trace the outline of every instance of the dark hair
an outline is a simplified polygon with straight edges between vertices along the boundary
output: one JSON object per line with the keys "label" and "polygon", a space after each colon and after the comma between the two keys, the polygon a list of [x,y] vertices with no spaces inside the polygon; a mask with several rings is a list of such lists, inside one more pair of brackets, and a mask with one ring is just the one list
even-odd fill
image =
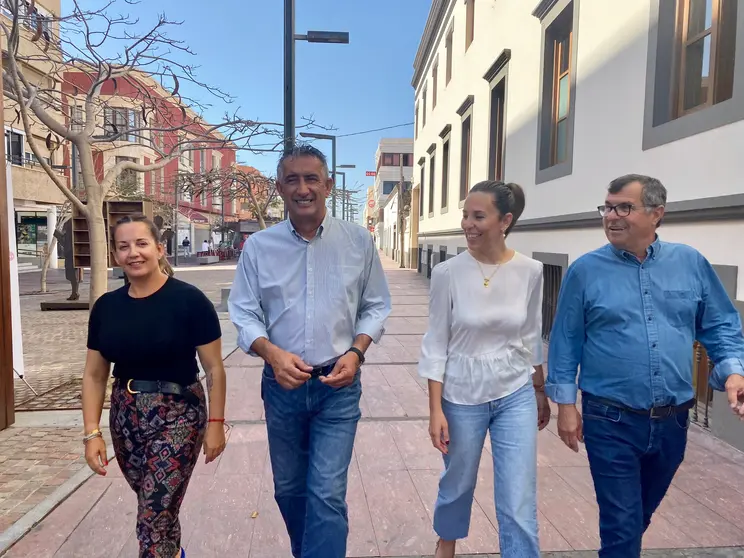
{"label": "dark hair", "polygon": [[277,179],[281,181],[283,173],[283,165],[286,160],[290,158],[307,156],[315,158],[321,162],[326,179],[329,175],[328,165],[326,156],[318,149],[309,144],[300,144],[292,147],[292,149],[284,152],[280,158],[277,165]]}
{"label": "dark hair", "polygon": [[478,192],[486,193],[492,195],[495,206],[503,218],[506,214],[511,213],[513,217],[511,223],[504,233],[506,237],[515,225],[522,214],[524,210],[526,201],[523,189],[517,183],[505,183],[501,181],[482,181],[473,186],[470,191],[471,193]]}
{"label": "dark hair", "polygon": [[[162,243],[160,231],[154,223],[153,221],[143,214],[137,212],[136,214],[128,215],[119,219],[114,226],[112,233],[112,241],[116,242],[116,232],[120,225],[132,223],[141,223],[145,225],[154,241],[158,244]],[[172,277],[175,273],[166,258],[162,256],[159,261],[159,267],[162,272]]]}
{"label": "dark hair", "polygon": [[[667,190],[659,180],[649,176],[637,174],[627,174],[612,180],[608,187],[609,194],[617,194],[630,184],[636,182],[640,183],[642,187],[641,201],[645,207],[651,209],[665,206],[667,199]],[[662,219],[655,225],[660,227]]]}

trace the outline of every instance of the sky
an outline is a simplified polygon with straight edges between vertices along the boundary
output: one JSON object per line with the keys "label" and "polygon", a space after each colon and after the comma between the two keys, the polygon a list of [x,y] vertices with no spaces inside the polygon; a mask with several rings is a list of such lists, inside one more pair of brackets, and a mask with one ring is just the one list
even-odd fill
{"label": "sky", "polygon": [[[309,30],[346,31],[350,32],[350,45],[311,44],[301,40],[296,42],[296,123],[301,126],[303,117],[311,118],[320,126],[335,130],[316,132],[342,135],[414,122],[414,92],[411,83],[414,59],[431,4],[429,0],[296,0],[296,34],[302,34]],[[119,0],[112,9],[139,19],[141,25],[152,25],[160,12],[184,24],[169,30],[169,37],[185,41],[196,56],[181,58],[198,66],[197,75],[202,81],[218,86],[236,99],[231,106],[202,93],[199,99],[215,105],[204,115],[213,122],[239,107],[241,117],[283,123],[283,0],[144,0],[135,6]],[[356,165],[356,169],[347,169],[347,188],[361,190],[357,197],[362,204],[368,188],[375,180],[365,176],[365,171],[374,170],[376,146],[382,137],[413,137],[413,124],[337,140],[337,163]],[[277,153],[259,155],[242,152],[237,159],[271,175],[275,174]],[[330,164],[331,145],[329,141],[315,141],[315,145],[328,155]],[[71,11],[72,0],[62,0],[63,15]],[[82,6],[100,5],[99,0],[83,0]]]}

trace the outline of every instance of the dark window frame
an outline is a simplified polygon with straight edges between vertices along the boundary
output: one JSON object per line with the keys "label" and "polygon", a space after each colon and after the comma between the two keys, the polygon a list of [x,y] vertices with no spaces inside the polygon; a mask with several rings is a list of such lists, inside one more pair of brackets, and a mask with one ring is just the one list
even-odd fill
{"label": "dark window frame", "polygon": [[457,111],[461,118],[460,135],[460,180],[459,203],[460,208],[464,207],[464,202],[470,189],[470,182],[472,175],[472,144],[474,96],[469,95]]}
{"label": "dark window frame", "polygon": [[475,16],[475,0],[465,0],[466,9],[465,42],[465,52],[467,52],[474,40]]}
{"label": "dark window frame", "polygon": [[699,110],[694,110],[676,117],[675,92],[678,88],[676,80],[679,52],[675,47],[679,38],[679,14],[677,3],[658,0],[651,0],[646,75],[646,91],[642,149],[648,150],[744,120],[744,53],[744,6],[737,3],[736,18],[730,23],[736,30],[734,58],[740,62],[733,66],[733,88],[731,97]]}
{"label": "dark window frame", "polygon": [[452,77],[453,61],[453,47],[454,29],[454,25],[448,31],[445,41],[446,57],[446,66],[445,85],[448,85],[450,82]]}
{"label": "dark window frame", "polygon": [[435,205],[434,201],[435,197],[436,177],[436,145],[434,142],[427,151],[429,155],[429,165],[428,198],[428,213],[431,219],[434,215],[434,209]]}
{"label": "dark window frame", "polygon": [[447,125],[440,134],[442,141],[442,159],[440,205],[440,214],[446,214],[448,211],[449,197],[451,150],[451,125]]}
{"label": "dark window frame", "polygon": [[424,195],[425,175],[425,171],[426,161],[425,157],[421,157],[418,162],[420,169],[419,196],[419,220],[424,220]]}
{"label": "dark window frame", "polygon": [[[533,12],[533,15],[541,20],[542,34],[540,76],[540,100],[539,104],[537,150],[535,183],[539,184],[571,175],[573,170],[574,128],[575,112],[577,61],[579,29],[580,0],[543,0]],[[567,73],[568,79],[569,98],[567,104],[567,115],[565,119],[566,138],[565,157],[562,162],[555,163],[553,153],[555,142],[556,121],[554,117],[557,107],[555,89],[555,40],[563,35],[564,26],[570,26],[569,68]]]}
{"label": "dark window frame", "polygon": [[489,84],[490,91],[489,124],[488,169],[488,180],[504,180],[504,175],[506,148],[506,115],[508,80],[508,67],[511,56],[511,49],[504,49],[483,77]]}

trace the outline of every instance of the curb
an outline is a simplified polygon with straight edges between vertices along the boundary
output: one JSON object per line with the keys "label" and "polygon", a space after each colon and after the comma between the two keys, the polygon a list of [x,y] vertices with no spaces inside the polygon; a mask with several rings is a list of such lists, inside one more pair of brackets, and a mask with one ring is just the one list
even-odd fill
{"label": "curb", "polygon": [[[0,534],[0,556],[2,556],[16,543],[27,534],[48,515],[95,474],[87,465],[60,486],[43,501],[38,504],[6,530]],[[115,456],[113,445],[108,445],[106,454]]]}

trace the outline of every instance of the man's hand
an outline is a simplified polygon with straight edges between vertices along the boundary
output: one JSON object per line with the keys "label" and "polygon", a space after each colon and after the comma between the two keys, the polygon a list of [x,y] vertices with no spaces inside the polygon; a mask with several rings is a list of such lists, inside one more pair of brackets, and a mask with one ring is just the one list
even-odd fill
{"label": "man's hand", "polygon": [[727,380],[725,386],[729,403],[735,415],[737,415],[742,420],[744,420],[744,376],[737,374],[731,374]]}
{"label": "man's hand", "polygon": [[549,424],[551,416],[551,408],[547,397],[544,391],[535,389],[536,398],[538,413],[538,430],[542,430]]}
{"label": "man's hand", "polygon": [[284,389],[296,389],[305,383],[311,377],[309,373],[312,371],[312,367],[308,365],[298,356],[278,348],[272,353],[269,363],[273,370],[277,381]]}
{"label": "man's hand", "polygon": [[569,404],[565,405],[559,404],[558,421],[557,429],[561,440],[571,449],[577,453],[579,449],[578,443],[583,441],[583,437],[582,418],[574,404]]}
{"label": "man's hand", "polygon": [[360,366],[360,358],[353,352],[348,352],[338,359],[330,374],[326,376],[320,376],[319,380],[323,383],[331,387],[337,388],[351,385]]}

